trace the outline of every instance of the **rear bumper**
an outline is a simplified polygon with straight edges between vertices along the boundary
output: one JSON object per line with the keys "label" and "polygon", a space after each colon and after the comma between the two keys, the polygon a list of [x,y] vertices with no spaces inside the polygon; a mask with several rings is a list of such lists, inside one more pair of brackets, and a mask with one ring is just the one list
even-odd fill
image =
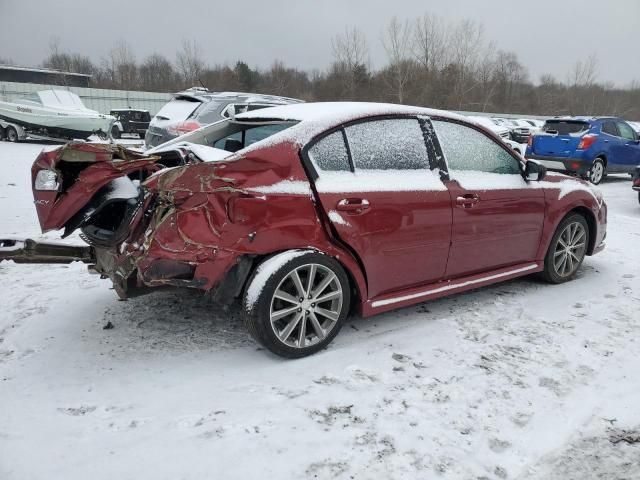
{"label": "rear bumper", "polygon": [[575,173],[580,176],[586,176],[591,166],[592,162],[581,158],[569,157],[551,157],[532,154],[527,154],[525,158],[535,160],[542,164],[549,170]]}

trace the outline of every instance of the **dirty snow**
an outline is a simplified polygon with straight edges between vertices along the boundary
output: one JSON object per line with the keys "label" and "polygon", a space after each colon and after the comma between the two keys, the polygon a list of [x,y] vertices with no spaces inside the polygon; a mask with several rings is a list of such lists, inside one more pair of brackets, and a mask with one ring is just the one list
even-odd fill
{"label": "dirty snow", "polygon": [[[640,207],[627,177],[610,177],[600,185],[609,207],[608,248],[586,262],[576,281],[553,287],[529,277],[366,319],[350,318],[329,349],[309,358],[289,362],[269,354],[250,339],[243,326],[239,308],[221,309],[195,291],[165,291],[120,303],[107,282],[87,273],[85,265],[31,266],[0,263],[0,479],[200,479],[204,478],[469,479],[568,480],[640,478],[640,444],[619,440],[640,434],[640,287]],[[29,167],[41,146],[0,143],[0,235],[41,238],[29,190]],[[43,237],[58,238],[54,231]]]}

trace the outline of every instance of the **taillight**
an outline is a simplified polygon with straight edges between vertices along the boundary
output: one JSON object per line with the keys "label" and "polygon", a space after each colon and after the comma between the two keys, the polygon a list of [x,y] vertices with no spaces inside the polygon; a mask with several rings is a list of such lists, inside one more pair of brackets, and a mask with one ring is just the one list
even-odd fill
{"label": "taillight", "polygon": [[598,136],[594,134],[588,134],[583,136],[577,148],[579,150],[586,150],[590,148],[595,142],[597,140]]}
{"label": "taillight", "polygon": [[194,120],[188,120],[180,122],[168,126],[167,130],[173,134],[178,135],[178,136],[195,130],[201,127],[200,123]]}
{"label": "taillight", "polygon": [[633,182],[633,186],[640,187],[640,177],[636,178]]}

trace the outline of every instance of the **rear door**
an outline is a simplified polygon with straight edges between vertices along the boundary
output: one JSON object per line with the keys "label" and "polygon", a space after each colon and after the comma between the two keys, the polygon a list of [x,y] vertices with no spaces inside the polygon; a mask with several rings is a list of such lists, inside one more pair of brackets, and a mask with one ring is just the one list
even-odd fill
{"label": "rear door", "polygon": [[532,140],[532,152],[536,155],[561,158],[570,156],[577,149],[582,137],[589,129],[590,125],[586,122],[574,120],[559,120],[548,120],[545,124],[541,132],[535,135]]}
{"label": "rear door", "polygon": [[545,198],[543,189],[537,184],[525,182],[521,174],[521,164],[511,151],[483,132],[465,124],[443,120],[434,120],[433,123],[451,180],[447,184],[451,197],[453,215],[452,240],[446,274],[447,279],[534,261],[540,244],[545,212]]}
{"label": "rear door", "polygon": [[305,155],[315,175],[314,186],[322,207],[339,239],[351,249],[364,265],[368,284],[369,298],[392,291],[439,280],[444,276],[449,249],[452,217],[449,195],[437,172],[432,171],[424,133],[424,119],[395,117],[368,119],[334,130],[305,148]]}

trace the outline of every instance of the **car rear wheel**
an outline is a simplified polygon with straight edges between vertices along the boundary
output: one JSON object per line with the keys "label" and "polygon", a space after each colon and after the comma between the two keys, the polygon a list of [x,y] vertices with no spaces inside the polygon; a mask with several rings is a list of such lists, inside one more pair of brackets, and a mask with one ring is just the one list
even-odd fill
{"label": "car rear wheel", "polygon": [[604,162],[601,158],[597,158],[593,163],[590,170],[588,175],[589,177],[589,181],[595,185],[598,185],[606,176],[606,170]]}
{"label": "car rear wheel", "polygon": [[298,358],[310,355],[326,347],[339,332],[348,314],[350,303],[350,290],[348,278],[340,264],[328,256],[313,252],[289,251],[268,258],[256,270],[248,284],[244,297],[245,323],[249,331],[254,338],[273,353],[288,358]]}
{"label": "car rear wheel", "polygon": [[19,138],[18,134],[15,128],[9,125],[6,129],[6,137],[9,142],[14,142],[12,143],[18,142]]}
{"label": "car rear wheel", "polygon": [[588,225],[584,217],[579,214],[571,214],[562,221],[556,230],[545,258],[544,269],[542,273],[543,278],[552,283],[562,283],[572,279],[580,267],[585,257],[589,243],[589,230]]}

